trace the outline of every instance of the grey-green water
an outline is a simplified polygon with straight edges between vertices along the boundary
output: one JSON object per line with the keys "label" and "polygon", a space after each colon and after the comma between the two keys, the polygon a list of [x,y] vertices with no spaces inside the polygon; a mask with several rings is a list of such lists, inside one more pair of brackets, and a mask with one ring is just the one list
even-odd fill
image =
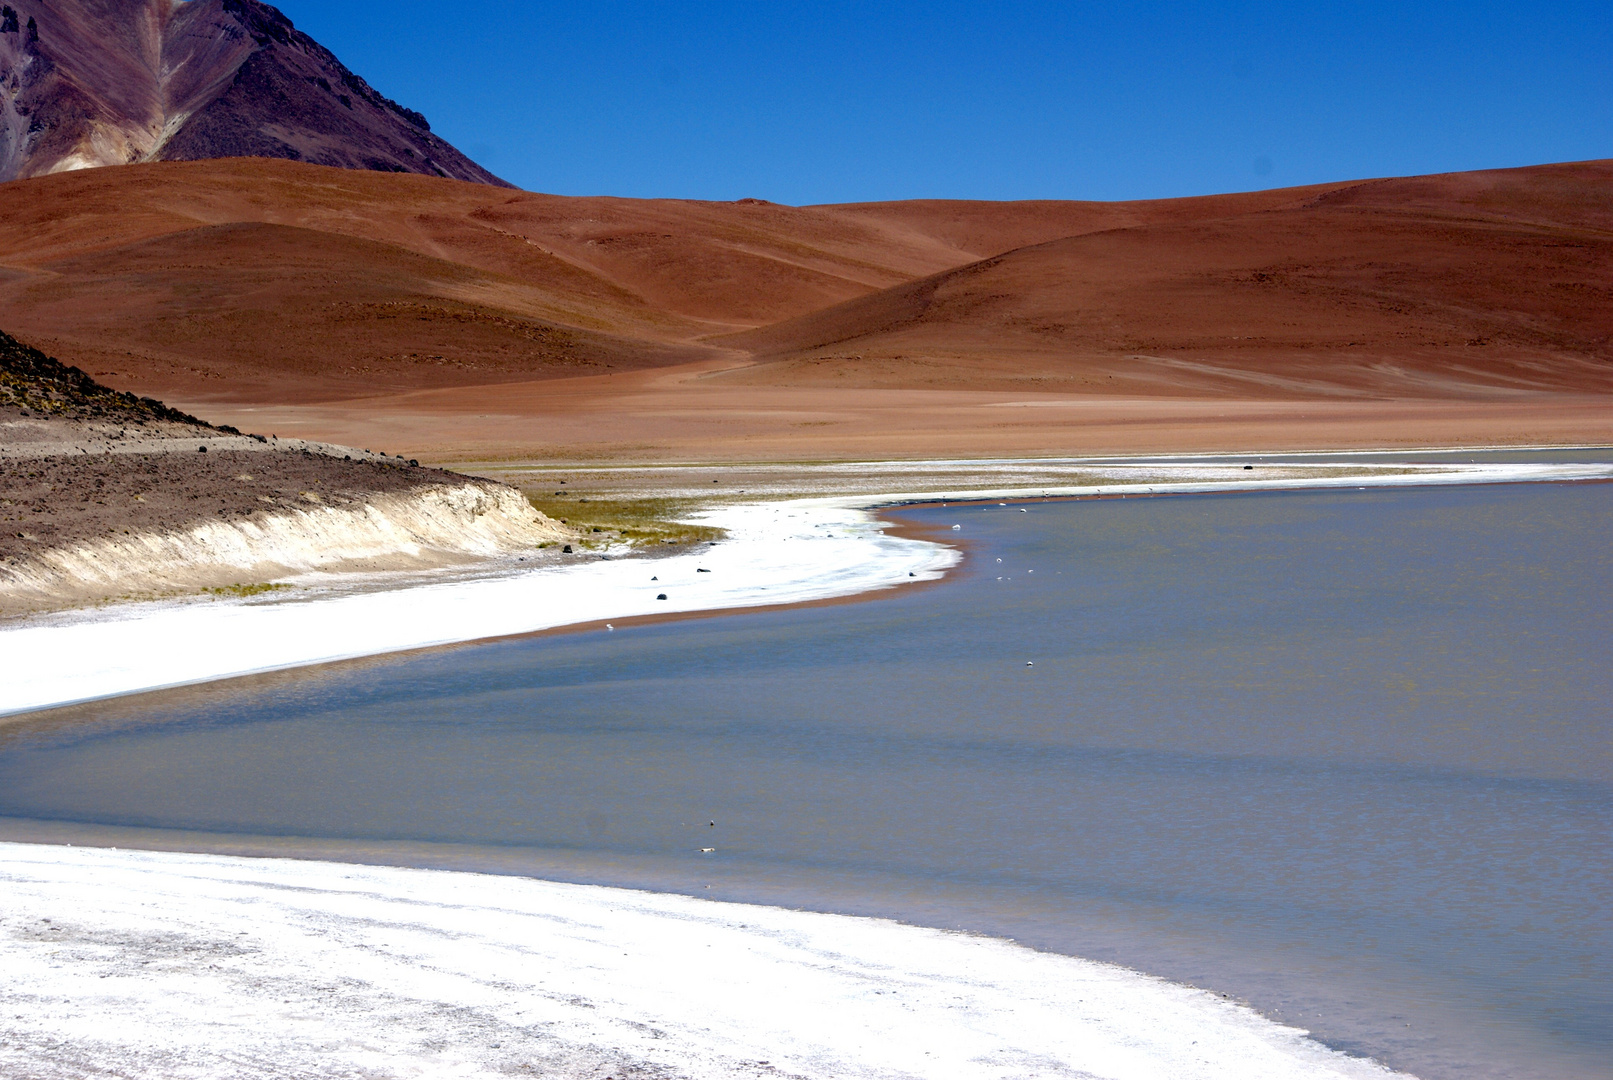
{"label": "grey-green water", "polygon": [[1336,1045],[1433,1078],[1606,1076],[1613,1056],[1613,697],[1612,484],[1200,496],[913,510],[902,517],[932,527],[962,523],[969,558],[949,582],[865,602],[509,641],[104,703],[0,730],[0,835],[319,854],[523,872],[962,926],[1221,989]]}

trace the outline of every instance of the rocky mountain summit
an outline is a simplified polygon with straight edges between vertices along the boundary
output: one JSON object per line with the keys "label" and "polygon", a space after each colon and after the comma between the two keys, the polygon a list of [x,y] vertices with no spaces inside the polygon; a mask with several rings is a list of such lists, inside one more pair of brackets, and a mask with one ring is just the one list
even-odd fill
{"label": "rocky mountain summit", "polygon": [[507,186],[436,135],[422,115],[382,95],[271,6],[252,0],[0,0],[0,181],[93,167],[149,161],[247,157],[283,158],[346,168],[423,174]]}

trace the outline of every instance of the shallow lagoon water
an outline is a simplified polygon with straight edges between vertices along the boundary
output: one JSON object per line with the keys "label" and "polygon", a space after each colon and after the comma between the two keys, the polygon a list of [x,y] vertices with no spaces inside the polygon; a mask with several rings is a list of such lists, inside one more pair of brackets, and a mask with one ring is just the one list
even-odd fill
{"label": "shallow lagoon water", "polygon": [[970,557],[950,582],[856,603],[506,641],[108,702],[0,729],[0,835],[330,855],[491,869],[862,913],[993,933],[1226,991],[1339,1047],[1427,1076],[1602,1076],[1613,1047],[1613,728],[1611,484],[1187,496],[916,509],[901,517],[963,539]]}

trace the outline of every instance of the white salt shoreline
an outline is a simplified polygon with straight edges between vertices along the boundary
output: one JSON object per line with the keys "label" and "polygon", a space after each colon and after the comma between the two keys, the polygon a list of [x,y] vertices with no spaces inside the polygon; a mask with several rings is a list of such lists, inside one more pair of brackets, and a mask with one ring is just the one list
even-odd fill
{"label": "white salt shoreline", "polygon": [[297,861],[0,843],[0,1074],[39,1080],[113,1074],[130,1078],[336,1076],[760,1077],[1003,1080],[1014,1077],[1199,1078],[1206,1080],[1379,1080],[1398,1075],[1371,1061],[1349,1057],[1221,996],[1096,962],[1033,951],[1010,942],[877,920],[471,873]]}
{"label": "white salt shoreline", "polygon": [[960,557],[947,546],[889,535],[872,510],[905,503],[1069,496],[1408,486],[1613,478],[1613,466],[1601,464],[1442,464],[1427,471],[1384,475],[1329,475],[1337,466],[1288,466],[1289,470],[1316,474],[1263,480],[1216,479],[1194,482],[1192,467],[1138,466],[1139,482],[1085,486],[882,493],[740,504],[705,511],[699,520],[725,529],[728,537],[714,545],[659,558],[603,558],[455,580],[428,573],[404,578],[402,587],[298,599],[275,597],[121,605],[65,616],[20,620],[0,630],[0,716],[149,690],[328,662],[633,617],[798,603],[834,598],[940,578]]}

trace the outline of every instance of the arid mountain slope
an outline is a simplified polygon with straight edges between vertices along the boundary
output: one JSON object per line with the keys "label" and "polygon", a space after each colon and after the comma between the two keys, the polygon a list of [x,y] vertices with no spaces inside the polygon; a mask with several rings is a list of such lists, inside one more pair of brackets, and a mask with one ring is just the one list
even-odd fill
{"label": "arid mountain slope", "polygon": [[1297,205],[1261,208],[1212,220],[1156,219],[1026,247],[725,341],[754,352],[762,364],[723,377],[752,384],[1045,389],[1080,392],[1288,397],[1462,397],[1510,391],[1613,392],[1613,163],[1596,163],[1370,182],[1317,192]]}
{"label": "arid mountain slope", "polygon": [[0,325],[119,389],[162,398],[243,428],[360,445],[390,445],[448,461],[481,454],[719,457],[1062,452],[1127,449],[1603,440],[1613,431],[1609,354],[1613,259],[1608,162],[1132,204],[923,202],[820,207],[546,196],[433,178],[340,170],[282,161],[237,159],[80,171],[0,185]]}
{"label": "arid mountain slope", "polygon": [[381,95],[274,8],[254,0],[4,0],[0,16],[0,180],[132,162],[252,156],[298,160],[348,168],[443,176],[496,185],[504,184],[433,133],[424,117]]}
{"label": "arid mountain slope", "polygon": [[620,371],[706,359],[744,359],[704,340],[805,314],[1015,247],[1151,216],[1215,217],[1229,205],[1288,206],[1314,195],[1307,191],[1117,206],[1077,203],[928,203],[796,208],[748,200],[735,203],[557,197],[407,176],[339,170],[271,160],[236,159],[79,171],[0,186],[0,325],[106,379],[148,393],[195,399],[307,401],[409,389]]}

